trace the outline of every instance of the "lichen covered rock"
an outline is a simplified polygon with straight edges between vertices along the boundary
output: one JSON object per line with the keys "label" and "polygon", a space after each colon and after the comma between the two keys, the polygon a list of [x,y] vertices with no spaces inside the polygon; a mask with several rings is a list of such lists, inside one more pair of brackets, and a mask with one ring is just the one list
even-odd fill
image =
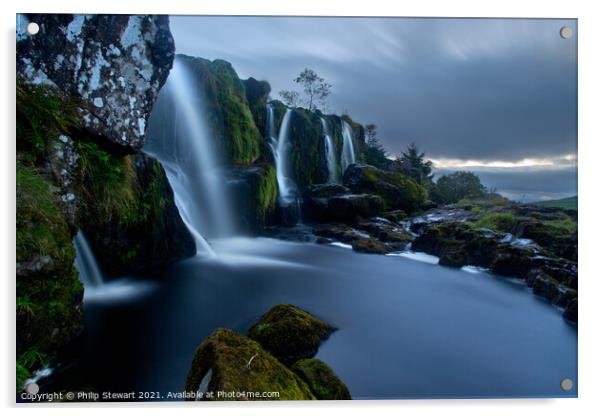
{"label": "lichen covered rock", "polygon": [[[101,137],[128,151],[138,150],[143,146],[147,121],[154,102],[171,69],[175,46],[169,29],[168,16],[30,14],[18,16],[19,21],[17,37],[17,75],[30,83],[50,85],[76,98],[82,127],[89,131],[91,135]],[[25,28],[30,20],[40,25],[40,32],[34,36],[26,35]]]}
{"label": "lichen covered rock", "polygon": [[[196,350],[190,370],[187,377],[185,389],[188,392],[214,392],[212,400],[266,400],[260,397],[251,398],[235,394],[241,392],[278,392],[280,396],[268,398],[274,400],[311,400],[315,398],[308,387],[303,381],[268,352],[263,349],[260,344],[229,329],[220,328],[207,337]],[[223,397],[217,396],[218,392],[234,393]]]}
{"label": "lichen covered rock", "polygon": [[313,358],[311,359],[303,359],[296,362],[291,369],[307,384],[314,395],[319,400],[351,400],[351,396],[347,387],[337,376],[327,364],[318,359]]}
{"label": "lichen covered rock", "polygon": [[273,307],[254,325],[249,329],[249,337],[257,341],[262,347],[288,366],[303,358],[311,358],[317,353],[319,346],[335,329],[325,322],[316,318],[306,311],[292,305],[282,304]]}

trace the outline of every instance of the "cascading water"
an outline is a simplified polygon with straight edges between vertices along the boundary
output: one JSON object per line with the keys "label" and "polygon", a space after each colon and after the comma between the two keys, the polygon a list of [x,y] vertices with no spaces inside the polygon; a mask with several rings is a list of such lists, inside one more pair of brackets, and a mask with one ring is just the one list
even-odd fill
{"label": "cascading water", "polygon": [[96,288],[101,286],[104,282],[103,276],[92,251],[82,231],[79,231],[73,239],[73,243],[76,253],[75,265],[79,273],[81,280],[85,287],[90,288]]}
{"label": "cascading water", "polygon": [[269,144],[273,154],[275,161],[279,194],[279,204],[283,207],[288,207],[297,200],[296,195],[297,191],[297,187],[294,181],[290,176],[288,161],[290,151],[289,134],[289,127],[292,110],[288,108],[281,123],[281,125],[277,139],[275,136],[274,115],[272,106],[268,105],[268,126]]}
{"label": "cascading water", "polygon": [[328,183],[337,183],[337,170],[336,151],[332,137],[329,132],[328,124],[325,119],[321,119],[323,131],[325,144],[327,165],[328,169]]}
{"label": "cascading water", "polygon": [[343,173],[346,171],[347,167],[355,162],[355,153],[352,136],[352,132],[351,128],[347,122],[343,121],[342,123],[343,137],[343,141],[342,158],[341,156],[342,163]]}
{"label": "cascading water", "polygon": [[227,188],[216,143],[212,139],[209,128],[203,116],[205,109],[201,98],[198,93],[200,87],[191,75],[182,58],[177,58],[168,78],[156,102],[150,119],[144,151],[160,160],[166,171],[168,179],[174,192],[174,198],[182,219],[194,237],[197,245],[197,254],[214,255],[213,251],[205,239],[219,238],[233,235],[234,231],[232,212],[227,195]]}

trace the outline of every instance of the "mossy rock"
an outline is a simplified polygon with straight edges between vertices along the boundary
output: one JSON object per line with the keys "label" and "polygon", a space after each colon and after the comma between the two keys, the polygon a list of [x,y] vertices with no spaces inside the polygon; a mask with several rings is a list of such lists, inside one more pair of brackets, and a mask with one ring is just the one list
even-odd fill
{"label": "mossy rock", "polygon": [[271,85],[266,81],[259,81],[251,77],[243,81],[247,100],[256,125],[260,132],[265,134],[267,131],[267,112],[266,108],[269,95],[271,91]]}
{"label": "mossy rock", "polygon": [[227,161],[231,164],[251,164],[259,158],[264,144],[263,135],[256,125],[247,97],[245,86],[229,62],[218,59],[213,61],[181,55],[177,58],[187,65],[199,87],[199,93],[202,97],[205,108],[205,116],[211,127],[217,143]]}
{"label": "mossy rock", "polygon": [[186,392],[197,392],[201,386],[206,387],[206,391],[215,393],[212,400],[261,400],[265,398],[246,398],[235,395],[231,398],[217,396],[218,391],[230,393],[245,392],[279,392],[279,397],[270,398],[270,400],[311,400],[315,399],[309,388],[300,378],[287,368],[268,352],[263,349],[260,344],[229,329],[220,328],[207,337],[200,345],[195,352],[191,368],[188,374],[185,388]]}
{"label": "mossy rock", "polygon": [[360,237],[351,242],[353,250],[363,253],[376,254],[388,254],[396,250],[381,242],[377,239],[368,237]]}
{"label": "mossy rock", "polygon": [[254,325],[249,329],[249,337],[257,341],[268,351],[283,363],[288,366],[303,358],[312,358],[316,354],[321,343],[333,332],[334,328],[325,322],[314,317],[310,313],[295,306],[286,304],[280,304],[272,308]]}
{"label": "mossy rock", "polygon": [[62,213],[58,196],[55,192],[56,188],[34,168],[27,167],[17,161],[16,206],[16,254],[17,264],[16,293],[16,326],[17,372],[20,383],[32,371],[45,365],[52,356],[82,332],[83,328],[82,297],[83,288],[74,265],[75,251],[73,247],[71,230]]}
{"label": "mossy rock", "polygon": [[351,395],[346,385],[342,382],[328,365],[321,360],[313,358],[314,359],[303,359],[298,361],[293,365],[292,370],[307,384],[314,395],[319,400],[351,400]]}
{"label": "mossy rock", "polygon": [[574,299],[570,301],[565,310],[563,314],[563,317],[568,321],[576,324],[578,321],[578,300],[579,299],[575,298]]}
{"label": "mossy rock", "polygon": [[348,167],[343,178],[343,184],[356,193],[372,193],[381,197],[384,201],[388,210],[394,210],[398,209],[410,213],[415,211],[423,204],[426,199],[426,190],[412,179],[398,172],[390,172],[381,170],[369,165],[354,164]]}

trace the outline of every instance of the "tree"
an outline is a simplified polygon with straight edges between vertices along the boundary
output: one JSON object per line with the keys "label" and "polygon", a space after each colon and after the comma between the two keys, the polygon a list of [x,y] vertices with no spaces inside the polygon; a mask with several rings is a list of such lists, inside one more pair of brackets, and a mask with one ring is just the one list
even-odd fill
{"label": "tree", "polygon": [[377,128],[375,124],[369,124],[365,126],[366,146],[364,153],[366,163],[381,169],[387,169],[390,161],[387,157],[386,152],[379,140],[376,132]]}
{"label": "tree", "polygon": [[425,159],[425,153],[419,151],[418,147],[413,143],[408,146],[407,150],[397,157],[396,161],[397,169],[406,175],[412,178],[422,185],[426,186],[432,184],[432,180],[433,176],[432,171],[433,165],[431,161]]}
{"label": "tree", "polygon": [[316,103],[320,103],[324,107],[327,98],[331,92],[332,85],[328,83],[314,71],[312,69],[306,68],[300,73],[298,77],[294,79],[294,82],[301,85],[306,96],[306,104],[311,112],[317,108]]}
{"label": "tree", "polygon": [[299,99],[299,93],[295,91],[289,90],[280,90],[279,95],[287,106],[292,107],[297,107]]}
{"label": "tree", "polygon": [[479,177],[475,174],[471,172],[459,171],[450,174],[441,176],[430,190],[430,198],[435,202],[439,204],[448,204],[455,203],[466,198],[479,198],[485,196],[487,192],[485,187],[482,184]]}

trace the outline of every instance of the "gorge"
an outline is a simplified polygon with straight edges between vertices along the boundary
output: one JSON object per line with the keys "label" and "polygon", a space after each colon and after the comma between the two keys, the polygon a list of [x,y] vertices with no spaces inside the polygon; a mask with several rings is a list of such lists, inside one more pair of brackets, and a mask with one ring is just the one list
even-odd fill
{"label": "gorge", "polygon": [[[18,384],[36,370],[53,367],[52,375],[38,381],[43,390],[144,391],[159,393],[139,400],[170,400],[170,393],[182,391],[195,370],[193,359],[229,327],[268,361],[274,358],[249,340],[263,313],[280,304],[295,305],[336,328],[312,354],[339,377],[353,398],[545,397],[574,396],[577,392],[557,389],[562,377],[576,378],[577,308],[576,234],[557,231],[577,221],[575,211],[517,205],[506,201],[471,201],[451,206],[433,204],[424,185],[401,172],[379,169],[365,163],[364,127],[349,116],[287,106],[272,97],[268,81],[241,80],[229,62],[177,55],[166,17],[82,17],[63,15],[55,17],[32,16],[47,29],[65,40],[82,67],[56,69],[50,64],[66,51],[31,37],[18,42],[17,124],[17,356]],[[97,64],[101,87],[95,90],[78,71],[95,73]],[[275,366],[288,376],[296,364],[276,357]],[[100,98],[113,104],[99,109],[80,102]],[[507,230],[491,219],[491,215],[513,219]],[[95,51],[79,48],[84,39]],[[44,360],[25,359],[37,352]],[[65,30],[77,23],[79,32]]]}

